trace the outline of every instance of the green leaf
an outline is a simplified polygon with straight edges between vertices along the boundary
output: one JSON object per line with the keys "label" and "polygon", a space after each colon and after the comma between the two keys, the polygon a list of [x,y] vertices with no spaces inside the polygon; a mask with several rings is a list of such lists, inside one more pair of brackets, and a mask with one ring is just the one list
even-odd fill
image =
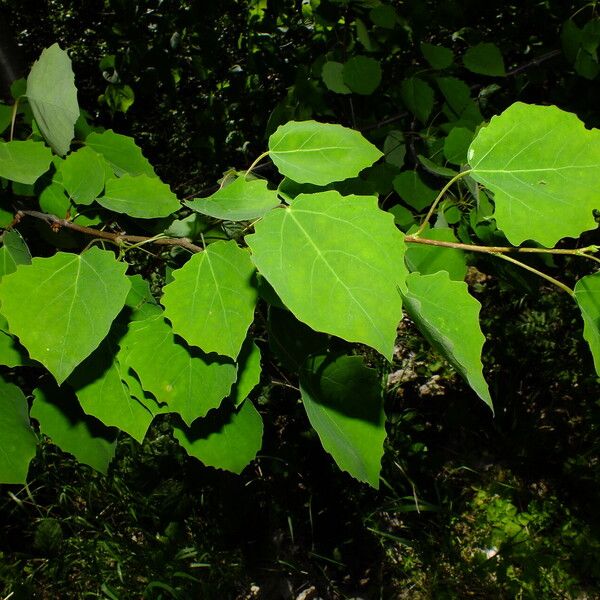
{"label": "green leaf", "polygon": [[421,79],[415,77],[411,77],[402,81],[400,87],[400,96],[403,102],[410,112],[414,114],[421,122],[426,123],[431,113],[434,103],[434,93],[432,87]]}
{"label": "green leaf", "polygon": [[422,42],[419,47],[425,58],[434,69],[439,69],[439,70],[447,68],[451,66],[454,60],[454,55],[451,49],[445,47]]}
{"label": "green leaf", "polygon": [[60,166],[60,172],[64,186],[71,199],[78,204],[88,205],[92,203],[100,194],[104,188],[105,174],[105,163],[101,156],[89,147],[83,147],[68,156]]}
{"label": "green leaf", "polygon": [[162,316],[148,319],[131,323],[128,332],[120,342],[121,347],[120,360],[123,368],[130,367],[136,372],[142,384],[143,389],[153,394],[159,403],[166,403],[170,412],[179,413],[187,425],[191,424],[196,418],[204,416],[210,409],[218,407],[222,400],[229,395],[231,387],[236,378],[236,366],[217,357],[208,357],[196,349],[188,347],[177,340],[172,330]]}
{"label": "green leaf", "polygon": [[65,194],[64,185],[61,183],[52,182],[42,190],[38,199],[40,207],[43,211],[49,214],[55,215],[61,218],[66,218],[67,214],[73,207],[71,202]]}
{"label": "green leaf", "polygon": [[480,43],[468,49],[463,57],[463,63],[465,67],[474,73],[491,76],[505,76],[506,74],[503,57],[496,45],[492,43]]}
{"label": "green leaf", "polygon": [[63,156],[68,152],[74,135],[74,126],[79,116],[80,112],[77,100],[77,90],[74,83],[74,75],[69,57],[56,43],[43,51],[39,59],[34,63],[27,79],[27,89],[26,94],[37,124],[43,136],[56,153]]}
{"label": "green leaf", "polygon": [[369,57],[358,55],[348,60],[343,66],[343,82],[349,89],[358,94],[365,95],[371,95],[380,85],[382,76],[381,67],[378,61]]}
{"label": "green leaf", "polygon": [[314,329],[335,335],[347,340],[364,343],[376,349],[388,358],[392,357],[397,325],[401,317],[401,303],[397,288],[402,285],[406,272],[403,260],[404,250],[403,236],[395,227],[392,215],[379,210],[375,197],[341,196],[338,192],[329,191],[311,195],[299,195],[290,207],[273,211],[256,224],[255,234],[245,238],[253,253],[253,261],[285,304],[298,318]]}
{"label": "green leaf", "polygon": [[0,134],[4,133],[4,132],[12,122],[12,106],[6,105],[0,102]]}
{"label": "green leaf", "polygon": [[262,216],[281,203],[276,191],[267,189],[267,181],[258,179],[248,181],[243,177],[239,177],[234,181],[208,197],[185,202],[185,205],[197,212],[219,219],[233,221],[242,221],[251,220]]}
{"label": "green leaf", "polygon": [[459,116],[465,109],[469,103],[470,99],[470,87],[463,81],[453,77],[442,77],[436,78],[436,82],[446,101],[452,110]]}
{"label": "green leaf", "polygon": [[4,316],[0,314],[0,365],[12,368],[20,366],[27,366],[33,364],[29,359],[25,350],[18,342],[15,338],[8,333],[8,324]]}
{"label": "green leaf", "polygon": [[323,64],[321,76],[328,89],[336,93],[346,95],[351,93],[351,91],[344,82],[343,72],[344,68],[344,64],[334,61],[328,61]]}
{"label": "green leaf", "polygon": [[190,428],[174,427],[174,434],[179,443],[189,455],[199,460],[208,466],[229,471],[238,474],[253,460],[262,445],[263,425],[261,416],[250,401],[245,401],[237,411],[224,407],[216,411],[211,411],[206,418],[197,420]]}
{"label": "green leaf", "polygon": [[417,170],[403,172],[394,178],[393,182],[393,186],[395,190],[404,202],[418,211],[422,211],[433,203],[437,196],[437,191],[433,189],[426,184]]}
{"label": "green leaf", "polygon": [[170,189],[168,185],[162,182],[158,178],[145,175],[132,176],[125,173],[120,179],[109,179],[106,183],[105,195],[97,198],[97,202],[107,209],[120,213],[124,213],[131,217],[149,218],[165,217],[180,209],[180,204],[176,196]]}
{"label": "green leaf", "polygon": [[469,129],[461,127],[455,127],[450,132],[444,141],[444,154],[449,162],[459,165],[465,164],[467,161],[467,151],[473,139],[473,132]]}
{"label": "green leaf", "polygon": [[426,171],[434,175],[445,178],[450,178],[455,177],[458,173],[457,171],[440,165],[434,162],[428,158],[424,156],[419,154],[417,158]]}
{"label": "green leaf", "polygon": [[29,140],[25,141],[20,141],[0,142],[0,176],[13,181],[25,184],[33,184],[41,175],[47,171],[52,160],[52,152],[44,143]]}
{"label": "green leaf", "polygon": [[232,388],[231,396],[234,406],[239,406],[260,382],[261,368],[261,352],[257,345],[248,338],[244,343],[238,357],[238,377]]}
{"label": "green leaf", "polygon": [[25,242],[17,230],[6,230],[0,237],[2,244],[0,251],[0,278],[16,271],[18,266],[31,264],[31,255]]}
{"label": "green leaf", "polygon": [[131,284],[131,288],[125,300],[125,306],[131,310],[130,320],[143,320],[162,313],[162,309],[153,296],[151,292],[149,282],[140,275],[127,276]]}
{"label": "green leaf", "polygon": [[116,347],[111,343],[106,341],[78,367],[68,379],[68,383],[73,389],[83,409],[87,414],[95,417],[108,426],[115,426],[124,431],[141,443],[153,418],[152,413],[140,402],[132,396],[125,380],[127,376],[126,371],[121,365],[116,356]]}
{"label": "green leaf", "polygon": [[299,183],[310,183],[318,185],[326,185],[334,181],[338,181],[357,176],[361,170],[371,165],[381,157],[382,153],[362,136],[359,132],[337,125],[319,123],[315,121],[304,121],[300,122],[291,122],[279,127],[269,139],[269,155],[281,173]]}
{"label": "green leaf", "polygon": [[600,200],[597,191],[600,187],[600,130],[587,129],[577,116],[563,111],[554,106],[527,105],[519,102],[512,105],[499,116],[493,117],[488,126],[481,129],[468,150],[468,161],[472,169],[471,177],[494,192],[495,216],[498,226],[514,246],[526,240],[532,240],[551,248],[562,237],[578,237],[582,232],[598,227],[592,212],[600,207]]}
{"label": "green leaf", "polygon": [[254,269],[248,252],[238,247],[235,241],[218,241],[206,247],[205,251],[193,255],[185,265],[173,272],[174,281],[165,287],[162,302],[165,307],[165,315],[171,322],[175,333],[182,336],[188,344],[199,347],[206,353],[215,352],[235,359],[240,350],[248,329],[253,320],[257,296],[256,290],[252,283]]}
{"label": "green leaf", "polygon": [[451,280],[447,272],[441,271],[430,275],[410,274],[406,281],[408,291],[403,293],[405,309],[420,331],[436,350],[440,352],[487,405],[493,410],[490,394],[482,372],[481,352],[485,339],[480,329],[479,320],[480,303],[469,294],[466,283]]}
{"label": "green leaf", "polygon": [[112,253],[94,247],[79,255],[59,252],[50,258],[34,258],[31,265],[20,265],[15,273],[3,277],[0,286],[0,299],[3,313],[8,321],[11,333],[17,335],[32,358],[42,363],[54,376],[59,384],[96,348],[107,334],[114,319],[123,307],[130,285],[125,273],[127,265],[116,261]]}
{"label": "green leaf", "polygon": [[404,165],[406,153],[406,148],[404,136],[402,132],[398,130],[392,130],[387,136],[384,142],[385,161],[392,165],[402,168]]}
{"label": "green leaf", "polygon": [[[419,272],[423,275],[432,274],[443,270],[448,272],[451,279],[461,281],[466,277],[467,269],[465,255],[462,250],[415,243],[407,243],[405,258],[408,267],[411,272]],[[451,228],[437,228],[431,229],[427,226],[421,237],[427,239],[454,242],[458,241]],[[414,232],[409,230],[409,234]]]}
{"label": "green leaf", "polygon": [[128,174],[132,176],[141,175],[146,175],[151,178],[156,176],[153,168],[145,157],[143,156],[141,148],[137,146],[133,138],[116,133],[110,129],[100,133],[95,132],[88,135],[86,139],[86,145],[91,148],[104,157],[118,177]]}
{"label": "green leaf", "polygon": [[376,370],[366,367],[361,356],[337,356],[322,355],[308,358],[300,373],[300,387],[302,398],[310,423],[316,431],[325,450],[333,457],[339,468],[375,488],[379,488],[379,475],[384,442],[386,435],[381,382]]}
{"label": "green leaf", "polygon": [[42,388],[38,388],[33,391],[34,400],[31,410],[31,417],[37,420],[40,425],[40,432],[46,435],[63,451],[74,455],[79,462],[86,464],[102,473],[106,473],[109,465],[114,455],[116,446],[114,430],[108,429],[93,417],[85,415],[76,400],[68,389],[49,383]]}
{"label": "green leaf", "polygon": [[16,386],[5,381],[0,376],[0,484],[25,484],[30,462],[36,455],[37,438],[30,424],[27,399],[21,390]]}
{"label": "green leaf", "polygon": [[397,13],[393,6],[385,4],[379,4],[370,11],[369,16],[372,22],[378,26],[387,29],[392,29],[395,27],[397,20]]}
{"label": "green leaf", "polygon": [[596,371],[600,375],[600,272],[591,275],[585,276],[578,281],[575,287],[575,299],[580,309],[584,324],[583,337],[588,342],[593,358]]}

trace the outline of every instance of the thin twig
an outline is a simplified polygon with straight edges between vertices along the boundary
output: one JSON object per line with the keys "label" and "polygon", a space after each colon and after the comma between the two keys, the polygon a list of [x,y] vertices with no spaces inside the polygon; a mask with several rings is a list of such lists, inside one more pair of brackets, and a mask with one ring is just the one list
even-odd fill
{"label": "thin twig", "polygon": [[159,238],[155,236],[145,236],[116,233],[98,230],[90,227],[81,226],[74,223],[51,214],[30,210],[20,210],[15,214],[15,218],[12,224],[16,224],[25,216],[32,217],[44,221],[56,232],[63,228],[78,232],[87,235],[106,240],[120,246],[124,243],[131,243],[135,244],[144,243],[151,243],[156,245],[169,246],[176,246],[184,248],[193,253],[202,252],[203,248],[193,243],[187,238]]}

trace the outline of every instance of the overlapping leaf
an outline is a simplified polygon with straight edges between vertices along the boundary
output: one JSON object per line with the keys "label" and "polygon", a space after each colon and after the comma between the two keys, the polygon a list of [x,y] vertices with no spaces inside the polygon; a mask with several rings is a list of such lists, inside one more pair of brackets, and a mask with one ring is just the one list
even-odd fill
{"label": "overlapping leaf", "polygon": [[403,236],[395,227],[392,215],[379,210],[376,197],[343,196],[333,190],[317,194],[297,196],[292,206],[269,213],[256,225],[255,234],[245,238],[253,253],[253,261],[286,305],[298,318],[314,329],[335,335],[344,339],[370,345],[388,358],[392,356],[397,324],[401,318],[401,300],[397,290],[403,283],[406,273]]}
{"label": "overlapping leaf", "polygon": [[593,358],[596,371],[600,376],[600,272],[591,275],[585,276],[578,281],[575,287],[575,299],[580,308],[584,324],[583,337],[588,342]]}
{"label": "overlapping leaf", "polygon": [[231,387],[236,378],[236,368],[234,364],[215,357],[210,357],[179,342],[167,322],[160,315],[148,319],[131,323],[127,335],[120,341],[121,349],[121,365],[124,369],[130,367],[136,372],[141,382],[143,389],[153,394],[159,403],[166,403],[170,412],[179,413],[187,425],[191,424],[197,418],[204,416],[210,409],[218,407],[222,400],[229,395]]}
{"label": "overlapping leaf", "polygon": [[519,102],[514,104],[500,115],[493,118],[487,127],[481,129],[469,149],[468,161],[472,169],[471,176],[494,193],[496,223],[512,244],[518,245],[527,240],[534,240],[545,246],[552,247],[562,237],[578,237],[582,232],[597,227],[593,212],[600,204],[600,130],[587,129],[577,116],[552,106],[527,105]]}
{"label": "overlapping leaf", "polygon": [[74,126],[80,114],[77,98],[77,90],[74,83],[74,75],[69,57],[56,43],[43,51],[39,59],[34,63],[27,79],[27,90],[26,94],[38,126],[44,137],[52,148],[61,156],[67,153],[74,135]]}
{"label": "overlapping leaf", "polygon": [[30,462],[36,453],[37,438],[30,424],[27,399],[19,388],[0,377],[0,482],[8,484],[25,484]]}
{"label": "overlapping leaf", "polygon": [[205,251],[194,255],[183,267],[173,272],[174,281],[165,287],[162,302],[165,307],[165,316],[171,321],[174,331],[192,345],[200,347],[206,353],[214,352],[236,359],[253,318],[257,295],[256,289],[252,284],[254,269],[248,252],[238,247],[234,241],[219,241],[208,246]]}
{"label": "overlapping leaf", "polygon": [[79,204],[89,205],[100,195],[104,187],[105,175],[105,163],[101,156],[89,147],[83,147],[68,156],[60,166],[60,171],[64,187],[72,200]]}
{"label": "overlapping leaf", "polygon": [[247,339],[244,343],[238,357],[238,370],[237,379],[232,388],[231,392],[231,396],[234,406],[239,406],[248,396],[260,381],[261,371],[261,352],[257,345],[251,339]]}
{"label": "overlapping leaf", "polygon": [[0,278],[17,270],[18,265],[31,264],[31,255],[25,242],[17,230],[7,230],[0,237],[2,244],[0,248]]}
{"label": "overlapping leaf", "polygon": [[279,127],[269,139],[269,155],[281,173],[299,183],[310,183],[318,185],[326,185],[334,181],[338,181],[357,176],[361,170],[371,165],[381,157],[382,153],[358,132],[338,125],[319,123],[315,121],[303,121],[301,122],[289,122]]}
{"label": "overlapping leaf", "polygon": [[206,465],[216,468],[230,471],[239,474],[256,455],[262,446],[263,423],[261,417],[251,401],[246,401],[236,411],[227,406],[209,413],[206,418],[197,420],[190,428],[174,427],[174,434],[179,443],[189,455],[195,457]]}
{"label": "overlapping leaf", "polygon": [[403,293],[405,307],[409,315],[424,336],[448,361],[467,382],[482,400],[493,410],[490,394],[482,372],[481,352],[485,339],[480,329],[479,320],[480,303],[468,293],[467,285],[463,282],[452,281],[444,270],[430,275],[410,274],[406,280],[408,290]]}
{"label": "overlapping leaf", "polygon": [[212,195],[206,198],[200,198],[185,202],[187,206],[195,211],[218,219],[234,221],[242,221],[254,219],[262,216],[270,210],[280,204],[276,191],[267,189],[267,181],[259,179],[247,181],[244,177],[239,177],[235,181],[220,189]]}
{"label": "overlapping leaf", "polygon": [[386,435],[381,382],[376,370],[366,367],[361,356],[340,356],[333,358],[324,355],[308,358],[300,373],[300,386],[303,402],[311,424],[317,432],[325,450],[332,455],[338,466],[357,479],[378,488],[383,446]]}
{"label": "overlapping leaf", "polygon": [[124,304],[130,285],[125,273],[127,265],[116,261],[112,253],[95,247],[79,255],[69,254],[60,252],[49,258],[34,258],[31,265],[20,265],[15,273],[4,276],[0,285],[0,297],[2,312],[8,321],[11,333],[16,334],[32,358],[42,363],[54,376],[59,383],[63,382],[78,364],[84,360],[99,344],[106,335],[114,319]]}
{"label": "overlapping leaf", "polygon": [[68,380],[86,414],[94,416],[108,426],[115,426],[129,434],[139,442],[143,440],[153,417],[149,409],[132,396],[126,381],[128,372],[121,365],[116,355],[116,347],[111,343],[106,341],[84,361],[73,373]]}
{"label": "overlapping leaf", "polygon": [[63,451],[74,455],[79,462],[86,464],[103,473],[107,472],[109,464],[114,456],[116,445],[115,441],[116,434],[115,430],[107,428],[96,419],[85,414],[74,397],[64,386],[60,388],[51,383],[47,383],[44,387],[35,389],[33,393],[34,401],[31,410],[31,417],[37,420],[40,426],[40,432],[46,435]]}
{"label": "overlapping leaf", "polygon": [[113,170],[114,174],[120,177],[126,174],[133,176],[145,174],[150,177],[156,176],[153,168],[145,157],[143,156],[141,148],[137,146],[133,138],[124,135],[118,134],[109,129],[101,133],[94,132],[89,134],[86,139],[86,145],[91,148],[104,157]]}
{"label": "overlapping leaf", "polygon": [[52,160],[52,154],[50,149],[43,143],[30,140],[25,141],[20,141],[0,142],[0,176],[10,180],[24,184],[33,184],[43,173],[47,171]]}
{"label": "overlapping leaf", "polygon": [[168,185],[162,182],[158,178],[145,175],[131,176],[127,174],[118,179],[109,179],[106,183],[105,194],[97,199],[98,203],[110,210],[120,213],[124,213],[132,217],[145,218],[155,218],[168,216],[179,209],[180,205],[176,196],[170,189]]}

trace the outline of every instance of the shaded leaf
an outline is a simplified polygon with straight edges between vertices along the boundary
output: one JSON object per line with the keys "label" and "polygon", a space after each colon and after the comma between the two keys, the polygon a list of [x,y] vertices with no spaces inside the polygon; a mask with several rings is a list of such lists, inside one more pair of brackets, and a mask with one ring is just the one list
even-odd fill
{"label": "shaded leaf", "polygon": [[482,372],[481,352],[485,339],[480,329],[479,320],[480,303],[468,293],[468,288],[465,282],[452,281],[446,271],[440,271],[434,274],[424,275],[413,273],[407,277],[406,284],[408,291],[403,293],[405,309],[423,335],[456,370],[486,404],[493,410],[490,394]]}
{"label": "shaded leaf", "polygon": [[434,103],[434,93],[432,88],[427,83],[420,79],[415,77],[411,77],[402,81],[400,88],[400,96],[403,102],[410,112],[414,114],[421,122],[426,123],[431,113]]}
{"label": "shaded leaf", "polygon": [[465,164],[467,161],[467,151],[473,139],[474,135],[470,129],[461,127],[455,127],[450,132],[444,141],[444,154],[449,162],[459,165]]}
{"label": "shaded leaf", "polygon": [[176,196],[170,189],[168,185],[162,182],[158,178],[145,175],[133,176],[126,174],[118,179],[109,179],[106,183],[106,190],[104,196],[97,198],[97,202],[106,208],[115,212],[124,213],[132,217],[145,218],[155,218],[168,216],[180,208],[180,204]]}
{"label": "shaded leaf", "polygon": [[427,185],[417,170],[412,170],[403,172],[394,178],[393,183],[394,188],[403,201],[416,210],[421,211],[430,206],[436,198],[438,193],[436,190]]}
{"label": "shaded leaf", "polygon": [[211,411],[206,418],[197,420],[190,428],[174,427],[174,434],[179,443],[189,455],[196,458],[208,466],[233,472],[239,474],[254,459],[262,444],[263,425],[261,417],[251,401],[246,401],[236,410],[232,410],[229,406],[225,406],[218,410]]}
{"label": "shaded leaf", "polygon": [[382,74],[379,61],[369,57],[359,55],[351,58],[343,65],[343,82],[349,89],[356,93],[363,95],[371,95],[379,86],[381,82]]}
{"label": "shaded leaf", "polygon": [[349,94],[352,92],[344,82],[343,72],[345,66],[341,63],[333,61],[328,61],[323,64],[321,76],[322,76],[323,81],[329,90],[339,94]]}
{"label": "shaded leaf", "polygon": [[146,175],[151,178],[156,176],[153,168],[145,157],[143,156],[141,148],[137,146],[133,138],[124,135],[118,134],[109,129],[101,133],[94,132],[89,134],[86,139],[86,145],[91,148],[104,157],[111,167],[115,175],[120,177],[126,174],[133,176],[140,175]]}
{"label": "shaded leaf", "polygon": [[581,311],[584,324],[583,337],[588,342],[593,358],[596,371],[600,375],[600,272],[591,275],[585,276],[578,281],[575,287],[575,299]]}
{"label": "shaded leaf", "polygon": [[259,383],[261,374],[261,354],[260,350],[256,344],[248,338],[243,345],[238,358],[238,374],[237,379],[232,388],[231,396],[234,406],[239,406]]}
{"label": "shaded leaf", "polygon": [[48,383],[42,388],[36,388],[33,392],[34,400],[31,410],[31,417],[37,420],[40,425],[40,432],[46,435],[63,451],[74,455],[79,462],[86,464],[102,473],[106,473],[116,450],[115,431],[105,427],[96,419],[85,414],[70,391],[64,387],[60,388],[52,383]]}
{"label": "shaded leaf", "polygon": [[42,51],[41,57],[33,64],[27,80],[27,89],[26,94],[38,127],[44,137],[57,154],[64,156],[69,150],[71,142],[74,136],[74,126],[79,116],[80,112],[77,100],[77,90],[74,83],[74,75],[69,57],[56,43]]}
{"label": "shaded leaf", "polygon": [[52,160],[52,154],[50,149],[43,143],[30,140],[25,141],[0,142],[0,176],[10,180],[24,184],[33,184],[41,175],[47,171]]}
{"label": "shaded leaf", "polygon": [[37,438],[30,424],[27,399],[19,388],[0,377],[0,483],[7,484],[25,484],[30,462],[36,454]]}
{"label": "shaded leaf", "polygon": [[503,76],[506,74],[503,57],[496,45],[492,43],[480,43],[468,49],[463,57],[463,63],[465,67],[474,73],[491,76]]}
{"label": "shaded leaf", "polygon": [[83,147],[69,155],[60,166],[60,172],[64,186],[71,199],[78,204],[89,205],[98,197],[104,188],[105,172],[105,163],[101,156],[89,147]]}
{"label": "shaded leaf", "polygon": [[310,423],[316,431],[325,450],[332,456],[339,467],[357,479],[378,489],[384,442],[386,435],[381,382],[376,370],[366,367],[361,356],[343,356],[333,357],[322,355],[308,358],[300,373],[300,387],[303,401]]}
{"label": "shaded leaf", "polygon": [[434,69],[444,69],[450,67],[454,60],[454,55],[451,49],[445,47],[422,42],[419,47],[425,58]]}
{"label": "shaded leaf", "polygon": [[18,266],[31,264],[31,255],[28,247],[20,234],[17,230],[6,230],[0,237],[2,244],[0,251],[0,278],[16,271]]}

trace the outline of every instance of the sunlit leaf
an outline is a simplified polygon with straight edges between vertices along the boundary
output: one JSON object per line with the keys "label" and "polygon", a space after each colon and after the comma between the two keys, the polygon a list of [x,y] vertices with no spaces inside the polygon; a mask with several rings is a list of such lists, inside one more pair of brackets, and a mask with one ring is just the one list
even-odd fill
{"label": "sunlit leaf", "polygon": [[106,335],[114,319],[123,306],[131,284],[125,275],[126,264],[117,262],[112,253],[94,247],[79,255],[59,252],[50,258],[34,258],[31,265],[20,265],[16,272],[3,277],[0,286],[0,297],[2,312],[8,321],[11,333],[17,336],[32,358],[42,363],[54,376],[59,383],[63,382],[78,364],[84,360],[99,344]]}
{"label": "sunlit leaf", "polygon": [[173,272],[174,281],[165,287],[162,302],[165,307],[165,316],[171,321],[174,331],[192,345],[200,347],[206,353],[214,352],[236,359],[253,318],[257,295],[252,279],[255,271],[247,251],[243,250],[233,241],[220,241],[209,245],[204,251],[193,255],[185,265]]}
{"label": "sunlit leaf", "polygon": [[189,426],[195,419],[205,415],[210,409],[218,407],[222,400],[229,395],[231,387],[236,378],[236,368],[234,364],[215,356],[210,357],[178,341],[168,323],[160,316],[131,323],[128,332],[120,342],[122,351],[120,355],[122,368],[131,367],[138,375],[144,389],[153,394],[159,403],[167,403],[169,411],[178,413]]}
{"label": "sunlit leaf", "polygon": [[200,198],[185,202],[185,205],[197,212],[219,219],[234,221],[242,221],[254,219],[262,216],[270,210],[280,204],[276,191],[267,189],[267,181],[259,179],[247,181],[244,177],[240,177],[228,185],[220,189],[211,196],[204,198]]}
{"label": "sunlit leaf", "polygon": [[338,181],[357,176],[361,170],[369,166],[381,157],[382,153],[358,132],[338,125],[319,123],[315,121],[302,121],[300,122],[290,122],[280,127],[269,139],[269,155],[281,173],[299,183],[310,183],[318,185],[326,185],[334,181]]}
{"label": "sunlit leaf", "polygon": [[547,247],[552,247],[562,237],[578,237],[582,232],[598,227],[592,212],[600,206],[600,130],[587,129],[575,114],[565,112],[554,106],[542,106],[528,105],[518,102],[491,120],[488,126],[481,129],[468,150],[468,162],[472,169],[471,176],[494,193],[496,223],[512,244],[518,245],[527,240],[534,240]]}
{"label": "sunlit leaf", "polygon": [[371,346],[390,359],[393,351],[397,325],[401,317],[401,301],[397,289],[405,277],[403,236],[395,227],[392,215],[379,210],[376,197],[343,196],[333,190],[315,194],[298,196],[290,207],[273,211],[256,224],[255,234],[245,238],[253,254],[253,261],[287,307],[301,320],[317,331],[329,333],[350,341],[361,342]]}

